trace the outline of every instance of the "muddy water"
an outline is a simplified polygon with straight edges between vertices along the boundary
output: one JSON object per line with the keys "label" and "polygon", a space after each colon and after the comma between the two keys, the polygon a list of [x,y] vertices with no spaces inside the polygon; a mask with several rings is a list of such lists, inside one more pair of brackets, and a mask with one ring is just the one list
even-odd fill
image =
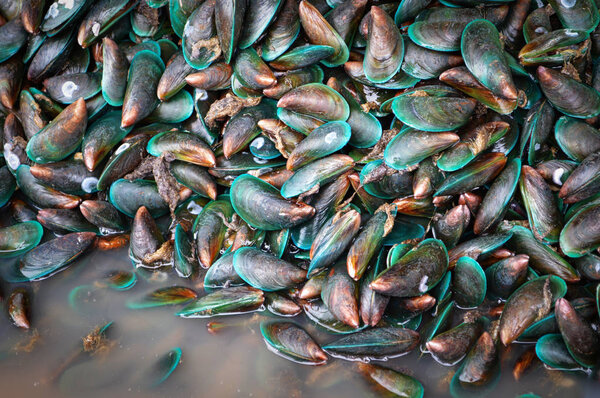
{"label": "muddy water", "polygon": [[[66,270],[46,280],[23,285],[32,293],[32,332],[25,332],[13,326],[4,312],[0,319],[0,397],[61,397],[65,396],[114,397],[339,397],[345,398],[370,396],[374,393],[357,371],[355,363],[332,358],[327,365],[319,367],[302,366],[279,357],[267,350],[260,334],[258,323],[270,316],[265,313],[210,319],[181,319],[173,315],[179,307],[138,310],[127,309],[125,303],[159,287],[177,284],[193,287],[191,283],[174,276],[139,277],[135,286],[127,291],[116,291],[98,286],[97,282],[111,271],[132,269],[125,250],[110,252],[94,251],[79,260]],[[518,355],[529,346],[519,345],[502,351],[501,379],[489,396],[505,398],[531,392],[547,397],[596,397],[600,395],[597,383],[588,381],[584,374],[568,374],[544,369],[538,362],[517,382],[512,376],[512,368]],[[413,375],[424,384],[426,397],[448,397],[448,382],[456,368],[440,366],[430,356],[414,353],[383,364]],[[111,321],[115,323],[108,332],[114,343],[106,350],[93,356],[85,355],[67,366],[63,365],[81,348],[81,339],[92,330]],[[155,388],[149,387],[154,381],[151,370],[156,361],[172,347],[180,347],[183,352],[181,364],[166,382]],[[292,319],[303,325],[321,343],[332,341],[333,336],[322,333],[306,322],[304,315]],[[208,332],[206,326],[209,321],[223,322],[227,326],[215,335]],[[5,298],[18,285],[3,282],[1,287]],[[0,270],[10,267],[10,261],[0,260]]]}

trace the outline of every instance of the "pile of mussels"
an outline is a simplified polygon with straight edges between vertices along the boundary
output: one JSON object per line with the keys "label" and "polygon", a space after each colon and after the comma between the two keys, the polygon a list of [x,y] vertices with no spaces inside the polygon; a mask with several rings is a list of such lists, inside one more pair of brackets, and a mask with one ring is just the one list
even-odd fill
{"label": "pile of mussels", "polygon": [[[38,281],[56,274],[89,249],[107,250],[127,246],[135,269],[108,277],[117,289],[131,286],[137,274],[161,272],[193,279],[207,294],[176,286],[151,292],[137,307],[188,303],[176,313],[183,318],[208,317],[267,310],[282,317],[304,313],[311,322],[339,337],[322,347],[299,325],[286,321],[263,321],[260,330],[271,351],[301,364],[324,365],[330,356],[362,361],[358,370],[382,389],[404,396],[421,397],[424,387],[411,376],[369,363],[419,349],[444,365],[461,364],[450,384],[451,395],[480,394],[497,381],[499,351],[517,341],[535,344],[535,354],[518,361],[523,369],[536,357],[549,367],[592,374],[599,363],[600,233],[600,81],[600,16],[595,0],[534,0],[371,0],[1,0],[0,9],[0,100],[3,158],[0,173],[0,204],[9,215],[0,231],[0,258],[21,256],[13,265],[3,267],[4,282]],[[27,292],[16,288],[8,298],[9,314],[18,327],[29,328]]]}

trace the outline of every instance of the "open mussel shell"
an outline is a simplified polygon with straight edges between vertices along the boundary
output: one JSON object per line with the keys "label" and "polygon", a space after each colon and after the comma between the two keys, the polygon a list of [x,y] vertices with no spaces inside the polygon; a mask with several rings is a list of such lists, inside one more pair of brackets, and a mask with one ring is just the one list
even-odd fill
{"label": "open mussel shell", "polygon": [[36,247],[39,243],[43,235],[43,229],[39,222],[35,221],[28,221],[5,227],[0,229],[0,258],[4,258],[17,256],[27,252]]}
{"label": "open mussel shell", "polygon": [[159,288],[135,300],[129,301],[126,306],[131,309],[141,309],[150,308],[173,305],[184,304],[192,300],[197,298],[197,293],[189,288],[181,286],[169,286],[171,287]]}
{"label": "open mussel shell", "polygon": [[432,289],[441,279],[445,273],[448,267],[448,254],[444,245],[441,241],[434,239],[426,239],[409,252],[403,256],[394,264],[389,268],[385,270],[370,284],[370,288],[375,291],[382,294],[398,297],[408,297],[421,295]]}
{"label": "open mussel shell", "polygon": [[328,356],[304,329],[293,323],[287,322],[272,321],[270,322],[262,322],[260,326],[261,332],[267,346],[274,353],[297,363],[307,365],[321,365],[327,362]]}
{"label": "open mussel shell", "polygon": [[236,251],[233,258],[233,266],[238,275],[245,281],[253,287],[266,291],[275,291],[293,287],[306,279],[306,271],[276,257],[255,248],[247,247],[243,247]]}
{"label": "open mussel shell", "polygon": [[500,318],[500,326],[499,333],[500,339],[504,345],[508,345],[518,338],[526,328],[535,322],[539,317],[540,311],[548,313],[553,302],[562,297],[566,292],[566,284],[562,279],[551,275],[537,278],[526,283],[517,289],[508,299]]}
{"label": "open mussel shell", "polygon": [[21,259],[19,267],[19,272],[25,280],[37,280],[46,278],[50,276],[79,257],[93,242],[96,238],[96,234],[92,232],[79,232],[65,235],[48,241],[38,246],[34,249],[30,251]]}
{"label": "open mussel shell", "polygon": [[326,352],[335,357],[339,357],[345,359],[369,361],[367,360],[385,360],[406,354],[418,346],[419,338],[419,334],[410,329],[391,327],[383,327],[364,330],[341,338],[329,343],[322,347]]}
{"label": "open mussel shell", "polygon": [[264,302],[264,293],[260,290],[247,286],[240,286],[238,287],[230,287],[218,290],[194,301],[179,311],[176,315],[185,318],[203,318],[222,315],[232,315],[260,310]]}
{"label": "open mussel shell", "polygon": [[301,202],[294,202],[283,198],[275,187],[257,178],[247,174],[237,177],[231,187],[231,191],[230,195],[232,205],[238,215],[253,227],[268,231],[289,228],[299,225],[308,220],[313,216],[315,212],[314,208]]}

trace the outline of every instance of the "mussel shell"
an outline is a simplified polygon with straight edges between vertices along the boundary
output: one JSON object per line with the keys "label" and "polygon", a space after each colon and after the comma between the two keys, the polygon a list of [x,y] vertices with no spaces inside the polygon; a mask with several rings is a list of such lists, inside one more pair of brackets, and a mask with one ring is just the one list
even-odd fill
{"label": "mussel shell", "polygon": [[485,271],[489,289],[491,293],[502,299],[507,299],[512,292],[526,281],[529,259],[528,255],[517,255],[499,261],[487,268]]}
{"label": "mussel shell", "polygon": [[0,37],[2,37],[2,41],[0,43],[0,62],[4,62],[17,53],[27,40],[28,33],[23,26],[22,17],[17,17],[0,26]]}
{"label": "mussel shell", "polygon": [[36,247],[39,243],[43,235],[43,229],[39,222],[35,221],[28,221],[5,227],[0,229],[0,258],[5,258],[17,256],[27,252]]}
{"label": "mussel shell", "polygon": [[332,47],[325,45],[306,45],[297,47],[288,51],[270,62],[269,64],[272,68],[283,71],[299,69],[313,65],[331,56],[335,51]]}
{"label": "mussel shell", "polygon": [[219,254],[223,245],[227,228],[224,222],[229,222],[234,211],[229,202],[221,199],[216,201],[212,201],[205,206],[195,220],[193,227],[193,233],[195,234],[197,253],[200,265],[204,268],[209,268]]}
{"label": "mussel shell", "polygon": [[463,168],[448,175],[436,192],[434,196],[449,195],[453,195],[468,192],[474,188],[484,185],[493,180],[502,170],[508,160],[504,154],[495,152],[491,152],[480,156],[479,158]]}
{"label": "mussel shell", "polygon": [[100,233],[99,229],[93,224],[83,217],[79,211],[74,209],[42,209],[38,211],[37,218],[42,225],[48,229],[61,234],[72,232],[93,232],[99,235]]}
{"label": "mussel shell", "polygon": [[53,120],[40,131],[30,139],[27,145],[27,154],[30,159],[38,163],[46,163],[58,161],[64,159],[78,148],[82,140],[87,124],[87,113],[84,100],[81,98],[66,108]]}
{"label": "mussel shell", "polygon": [[503,49],[497,29],[490,21],[479,19],[468,24],[462,34],[461,43],[461,52],[466,66],[479,82],[489,89],[496,95],[509,100],[516,100],[518,96],[517,90],[512,79],[512,75],[505,57]]}
{"label": "mussel shell", "polygon": [[299,142],[289,156],[287,162],[287,169],[293,171],[315,160],[326,156],[336,152],[345,146],[349,141],[351,137],[351,129],[348,123],[340,121],[336,121],[327,123],[313,130],[308,137]]}
{"label": "mussel shell", "polygon": [[453,298],[459,308],[474,308],[479,306],[485,298],[487,291],[487,284],[486,275],[480,265],[474,259],[467,257],[462,257],[458,259],[452,272]]}
{"label": "mussel shell", "polygon": [[557,71],[540,66],[537,68],[537,75],[541,89],[546,97],[552,104],[557,109],[566,115],[578,118],[588,118],[596,116],[600,113],[600,94],[593,88],[577,81]]}
{"label": "mussel shell", "polygon": [[96,234],[92,232],[79,232],[65,235],[46,242],[38,246],[26,254],[21,260],[19,270],[23,277],[29,280],[38,280],[48,277],[83,254],[96,238]]}
{"label": "mussel shell", "polygon": [[367,46],[365,52],[365,57],[363,62],[365,74],[369,80],[375,83],[384,83],[392,78],[400,68],[404,55],[404,42],[396,25],[390,16],[377,6],[371,6],[367,39]]}
{"label": "mussel shell", "polygon": [[562,186],[559,192],[559,196],[565,203],[572,204],[587,199],[600,192],[600,151],[588,155],[580,164],[569,176]]}
{"label": "mussel shell", "polygon": [[160,288],[146,294],[138,299],[127,302],[127,307],[131,309],[142,309],[149,308],[172,305],[185,304],[192,300],[197,298],[197,293],[192,289],[182,286],[170,286],[168,287]]}
{"label": "mussel shell", "polygon": [[400,170],[416,165],[425,159],[442,151],[454,145],[460,140],[459,136],[451,132],[435,133],[417,130],[409,127],[404,129],[391,140],[386,147],[384,154],[384,158],[386,165],[395,169]]}
{"label": "mussel shell", "polygon": [[[548,312],[551,304],[566,293],[566,285],[563,280],[555,276],[550,275],[537,278],[526,283],[517,289],[508,299],[500,317],[499,336],[503,344],[507,345],[517,339],[524,330],[539,318],[539,312],[546,308]],[[546,302],[547,293],[543,290],[548,289],[549,302]]]}
{"label": "mussel shell", "polygon": [[277,189],[271,185],[257,178],[247,174],[245,174],[235,179],[231,187],[230,195],[232,205],[238,215],[252,227],[268,231],[289,228],[296,226],[310,219],[315,212],[314,208],[308,205],[301,203],[295,203],[289,200],[282,198]]}
{"label": "mussel shell", "polygon": [[156,135],[148,142],[147,149],[148,153],[157,157],[166,152],[170,153],[176,159],[192,163],[200,166],[209,167],[214,167],[216,163],[214,154],[209,146],[201,139],[197,136],[193,134],[181,131],[166,131]]}
{"label": "mussel shell", "polygon": [[519,184],[521,195],[527,212],[531,230],[538,239],[551,243],[557,242],[560,232],[563,227],[562,217],[559,211],[556,199],[546,182],[532,167],[526,166],[522,166]]}
{"label": "mussel shell", "polygon": [[570,303],[566,299],[560,298],[555,302],[555,308],[556,322],[567,347],[574,359],[584,367],[594,367],[600,354],[599,347],[599,341],[597,333],[592,329],[591,325],[578,314]]}
{"label": "mussel shell", "polygon": [[260,325],[262,335],[269,350],[282,357],[300,364],[309,365],[323,365],[328,359],[327,355],[305,330],[295,324],[288,322],[272,321],[270,322],[262,322]]}
{"label": "mussel shell", "polygon": [[0,167],[0,207],[4,206],[11,198],[16,189],[16,182],[14,177],[7,166],[2,166],[4,167]]}
{"label": "mussel shell", "polygon": [[233,259],[234,253],[230,252],[227,252],[214,262],[207,271],[204,280],[204,285],[205,289],[213,289],[217,288],[241,286],[245,284],[244,280],[238,275],[233,266]]}
{"label": "mussel shell", "polygon": [[311,247],[315,237],[325,222],[336,212],[336,208],[342,201],[349,187],[349,181],[345,174],[320,188],[319,192],[307,200],[307,203],[316,210],[314,216],[304,223],[291,229],[291,237],[295,245],[303,250],[307,250]]}
{"label": "mussel shell", "polygon": [[422,398],[424,393],[424,389],[421,383],[416,379],[403,373],[398,372],[394,370],[366,363],[359,363],[359,369],[365,378],[375,386],[376,390],[383,391],[384,394],[392,394],[398,396],[403,396],[413,398]]}
{"label": "mussel shell", "polygon": [[444,245],[441,241],[434,239],[426,239],[405,255],[389,268],[385,270],[370,284],[370,288],[375,291],[382,294],[398,297],[407,297],[420,295],[432,289],[442,278],[448,267],[448,254]]}
{"label": "mussel shell", "polygon": [[366,223],[352,244],[348,252],[347,259],[347,269],[349,274],[353,279],[358,280],[362,277],[375,253],[379,251],[383,243],[384,236],[393,228],[389,222],[393,223],[395,214],[392,209],[389,213],[382,209],[374,214]]}
{"label": "mussel shell", "polygon": [[462,323],[455,327],[447,331],[440,333],[426,343],[427,350],[437,362],[447,366],[451,366],[456,364],[462,360],[466,355],[471,347],[474,345],[483,329],[483,322],[480,320],[470,323]]}
{"label": "mussel shell", "polygon": [[237,45],[241,31],[245,12],[247,8],[247,0],[218,0],[215,5],[215,24],[221,49],[226,63],[230,63],[234,51]]}
{"label": "mussel shell", "polygon": [[571,370],[580,369],[581,365],[575,361],[569,352],[561,334],[546,334],[537,341],[535,348],[537,357],[545,364],[554,369],[563,370]]}
{"label": "mussel shell", "polygon": [[281,189],[281,195],[285,198],[291,198],[299,195],[312,189],[318,185],[319,187],[331,181],[349,170],[354,164],[353,159],[347,155],[339,154],[335,154],[314,161],[300,168],[284,183]]}
{"label": "mussel shell", "polygon": [[168,206],[160,195],[155,182],[147,180],[132,180],[120,179],[111,184],[109,192],[109,199],[112,205],[116,207],[121,212],[129,217],[133,218],[138,209],[142,206],[146,207],[153,217],[158,217],[168,212]]}
{"label": "mussel shell", "polygon": [[309,83],[294,89],[285,94],[278,102],[277,107],[284,108],[289,111],[295,112],[321,119],[325,121],[347,120],[349,116],[349,107],[347,102],[341,95],[331,88],[320,83]]}
{"label": "mussel shell", "polygon": [[296,39],[300,31],[300,21],[298,17],[298,2],[295,0],[285,0],[275,20],[268,28],[262,43],[262,56],[265,61],[271,61],[286,51],[293,43]]}
{"label": "mussel shell", "polygon": [[131,128],[120,128],[121,113],[117,111],[113,111],[105,114],[94,122],[87,130],[82,141],[82,152],[85,165],[89,171],[93,171],[112,149],[116,145],[128,134]]}
{"label": "mussel shell", "polygon": [[334,318],[356,330],[360,325],[360,321],[357,297],[358,290],[355,281],[351,279],[347,273],[344,262],[338,262],[330,271],[321,292],[321,298]]}
{"label": "mussel shell", "polygon": [[554,133],[555,133],[555,138],[562,151],[570,158],[575,161],[581,162],[589,155],[600,150],[600,131],[586,123],[570,117],[564,116],[556,121]]}
{"label": "mussel shell", "polygon": [[233,266],[238,275],[247,283],[256,288],[266,291],[273,291],[291,288],[306,279],[306,271],[299,268],[283,260],[255,248],[249,247],[243,247],[236,251],[233,258]]}
{"label": "mussel shell", "polygon": [[98,179],[97,190],[103,190],[109,187],[115,181],[134,170],[142,160],[146,153],[147,137],[141,136],[140,137],[129,140],[119,146],[107,161],[103,171]]}
{"label": "mussel shell", "polygon": [[216,4],[214,0],[210,0],[203,3],[191,13],[183,29],[182,40],[183,55],[190,66],[196,69],[203,69],[207,67],[221,55],[222,49],[219,44],[214,25],[215,17],[213,15]]}
{"label": "mussel shell", "polygon": [[[438,132],[453,130],[465,124],[475,109],[476,101],[470,98],[462,98],[455,96],[448,96],[448,92],[444,90],[441,93],[435,86],[428,86],[427,88],[421,87],[397,97],[392,101],[392,109],[396,117],[405,124],[416,129],[425,131]],[[429,95],[422,96],[418,93],[424,92]]]}
{"label": "mussel shell", "polygon": [[507,245],[508,248],[514,251],[518,254],[525,254],[529,256],[529,261],[530,265],[534,270],[543,274],[553,274],[563,279],[568,282],[575,282],[579,280],[579,276],[573,267],[552,249],[535,238],[530,230],[520,226],[514,226],[511,230],[512,236]]}
{"label": "mussel shell", "polygon": [[600,21],[600,14],[597,7],[597,3],[591,0],[577,0],[572,3],[565,3],[561,1],[550,0],[549,3],[556,13],[560,21],[565,28],[585,30],[585,31],[590,32],[594,30]]}
{"label": "mussel shell", "polygon": [[112,233],[123,232],[127,230],[129,226],[125,223],[121,214],[115,207],[108,202],[97,200],[86,200],[80,204],[80,210],[83,216],[91,223],[97,226],[102,233]]}
{"label": "mussel shell", "polygon": [[335,49],[334,54],[326,60],[322,61],[325,66],[330,67],[338,66],[348,61],[349,53],[348,47],[345,42],[336,31],[314,6],[307,1],[302,0],[299,5],[299,15],[301,23],[305,33],[312,44],[321,45],[327,45]]}
{"label": "mussel shell", "polygon": [[438,77],[441,73],[450,68],[460,65],[463,61],[461,56],[432,50],[416,45],[410,40],[405,40],[405,50],[404,59],[401,67],[403,71],[409,75],[419,79],[429,79]]}
{"label": "mussel shell", "polygon": [[362,331],[343,337],[325,345],[323,349],[331,355],[345,359],[358,359],[366,361],[374,359],[379,360],[385,360],[406,354],[411,351],[418,345],[419,339],[419,334],[411,329],[388,327],[381,327]]}
{"label": "mussel shell", "polygon": [[310,250],[310,263],[308,271],[310,276],[315,270],[331,266],[342,254],[350,244],[360,227],[361,218],[360,213],[353,209],[351,209],[346,212],[341,211],[332,216],[327,222],[325,222],[315,237]]}
{"label": "mussel shell", "polygon": [[570,257],[580,257],[600,247],[600,228],[598,224],[598,218],[600,215],[600,203],[583,208],[568,220],[560,234],[560,246],[563,253]]}
{"label": "mussel shell", "polygon": [[16,172],[17,184],[22,192],[34,203],[40,207],[44,208],[48,207],[65,208],[71,209],[77,207],[82,200],[78,197],[73,195],[69,195],[58,191],[43,184],[34,177],[33,176],[30,171],[30,166],[26,165],[20,165]]}
{"label": "mussel shell", "polygon": [[156,95],[158,84],[165,69],[165,65],[159,56],[153,52],[148,50],[144,50],[137,53],[131,61],[127,81],[127,86],[123,102],[121,127],[128,127],[132,126],[152,113],[158,104],[158,99]]}
{"label": "mussel shell", "polygon": [[179,311],[176,315],[185,318],[203,318],[222,315],[232,315],[260,310],[264,302],[264,293],[260,290],[246,286],[240,286],[238,287],[231,287],[219,290],[202,297],[196,300]]}

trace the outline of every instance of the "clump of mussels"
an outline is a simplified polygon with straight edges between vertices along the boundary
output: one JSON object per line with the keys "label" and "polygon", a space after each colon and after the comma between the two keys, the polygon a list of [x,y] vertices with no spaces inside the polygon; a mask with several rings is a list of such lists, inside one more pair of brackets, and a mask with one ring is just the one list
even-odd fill
{"label": "clump of mussels", "polygon": [[[260,329],[269,350],[301,364],[320,365],[337,358],[362,361],[356,369],[380,390],[403,396],[422,397],[424,387],[412,376],[367,362],[400,356],[418,348],[445,366],[460,364],[449,386],[452,396],[483,395],[498,380],[499,358],[509,345],[519,342],[535,345],[535,354],[516,363],[515,378],[537,357],[549,368],[592,373],[600,363],[599,327],[600,295],[600,49],[599,11],[594,0],[559,1],[407,0],[397,1],[337,0],[25,0],[0,2],[0,105],[3,152],[0,183],[0,204],[8,215],[0,232],[0,257],[21,257],[1,278],[16,285],[7,299],[10,316],[16,326],[29,329],[30,291],[25,283],[51,277],[88,250],[110,250],[128,245],[133,271],[109,274],[96,288],[130,289],[139,277],[160,273],[193,280],[198,291],[180,285],[154,291],[127,305],[130,309],[179,304],[176,316],[191,318],[264,311],[287,318],[304,313],[308,320],[336,337],[323,346],[294,321],[262,321]],[[176,368],[182,351],[174,348],[156,366],[158,384]]]}

